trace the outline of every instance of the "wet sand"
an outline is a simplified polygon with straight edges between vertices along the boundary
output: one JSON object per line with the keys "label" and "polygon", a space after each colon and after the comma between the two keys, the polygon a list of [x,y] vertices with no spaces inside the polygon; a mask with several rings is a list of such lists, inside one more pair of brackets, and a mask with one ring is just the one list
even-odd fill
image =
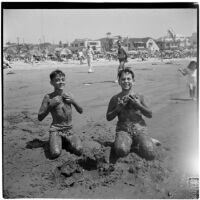
{"label": "wet sand", "polygon": [[66,73],[67,78],[65,91],[70,91],[85,110],[81,116],[73,109],[73,123],[75,131],[79,134],[83,142],[92,140],[114,141],[116,120],[108,122],[105,117],[110,97],[120,91],[119,85],[113,81],[116,80],[117,62],[94,62],[95,73],[87,74],[88,68],[86,64],[80,66],[76,63],[62,64],[39,63],[33,65],[18,63],[13,64],[13,74],[7,74],[9,70],[4,70],[3,85],[3,123],[3,181],[4,197],[9,198],[121,198],[190,198],[192,194],[190,178],[197,178],[199,137],[197,127],[198,123],[197,114],[197,101],[189,100],[188,88],[186,86],[186,78],[177,73],[178,67],[186,67],[190,60],[175,60],[169,64],[158,62],[129,62],[126,66],[131,66],[135,73],[135,90],[143,94],[147,103],[153,112],[153,119],[145,119],[148,126],[149,134],[160,141],[162,145],[156,148],[156,159],[152,161],[147,161],[141,158],[133,152],[126,157],[118,160],[114,166],[114,170],[102,175],[95,169],[90,170],[86,168],[80,173],[68,178],[61,176],[57,169],[68,160],[78,158],[75,155],[64,150],[59,158],[53,160],[49,158],[47,149],[48,131],[51,120],[50,115],[41,122],[37,121],[37,114],[44,95],[52,91],[52,87],[49,82],[49,74],[53,69],[60,68]]}

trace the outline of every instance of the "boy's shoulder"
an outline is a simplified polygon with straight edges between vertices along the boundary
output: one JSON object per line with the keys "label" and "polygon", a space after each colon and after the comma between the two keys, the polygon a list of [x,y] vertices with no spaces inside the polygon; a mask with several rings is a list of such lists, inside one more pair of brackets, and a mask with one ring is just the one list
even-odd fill
{"label": "boy's shoulder", "polygon": [[64,92],[64,94],[72,98],[75,96],[70,92],[68,91],[69,92]]}
{"label": "boy's shoulder", "polygon": [[49,94],[45,94],[44,97],[45,99],[49,99],[52,93],[47,93]]}
{"label": "boy's shoulder", "polygon": [[138,93],[135,93],[136,96],[140,98],[143,98],[145,96],[143,94],[136,92]]}
{"label": "boy's shoulder", "polygon": [[121,94],[123,93],[119,92],[121,93],[118,93],[112,96],[111,99],[112,101],[117,100],[120,96],[121,98]]}
{"label": "boy's shoulder", "polygon": [[44,95],[44,98],[52,98],[50,97],[54,96],[55,93],[53,92],[49,93],[48,93]]}

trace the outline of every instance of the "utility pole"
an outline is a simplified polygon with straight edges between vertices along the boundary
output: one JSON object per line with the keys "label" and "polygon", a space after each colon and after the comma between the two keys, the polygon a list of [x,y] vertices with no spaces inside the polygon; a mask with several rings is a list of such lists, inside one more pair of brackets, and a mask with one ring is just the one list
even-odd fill
{"label": "utility pole", "polygon": [[127,37],[127,51],[129,51],[129,48],[128,43],[129,45],[128,40],[128,35]]}
{"label": "utility pole", "polygon": [[17,38],[17,43],[19,46],[19,42],[20,38],[18,36]]}
{"label": "utility pole", "polygon": [[40,45],[41,41],[39,37],[38,43],[39,41],[38,50],[40,50]]}
{"label": "utility pole", "polygon": [[45,43],[45,36],[43,34],[43,43]]}
{"label": "utility pole", "polygon": [[20,52],[19,43],[20,38],[18,36],[17,39],[17,54],[21,53]]}

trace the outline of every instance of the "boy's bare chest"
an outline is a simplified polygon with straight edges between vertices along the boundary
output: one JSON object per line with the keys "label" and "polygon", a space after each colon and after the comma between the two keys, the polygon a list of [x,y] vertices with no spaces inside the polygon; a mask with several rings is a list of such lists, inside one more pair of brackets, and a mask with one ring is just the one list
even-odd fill
{"label": "boy's bare chest", "polygon": [[55,111],[54,109],[55,112],[60,114],[64,112],[66,114],[71,114],[72,113],[72,109],[71,105],[63,102],[61,103],[55,107]]}
{"label": "boy's bare chest", "polygon": [[135,118],[137,116],[141,116],[141,111],[133,105],[129,103],[121,110],[120,115],[120,119],[121,117],[124,118]]}

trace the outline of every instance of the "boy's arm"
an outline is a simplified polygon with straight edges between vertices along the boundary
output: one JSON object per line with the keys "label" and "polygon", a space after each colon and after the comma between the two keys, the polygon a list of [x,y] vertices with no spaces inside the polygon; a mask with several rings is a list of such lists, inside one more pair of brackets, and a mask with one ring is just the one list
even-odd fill
{"label": "boy's arm", "polygon": [[188,74],[188,71],[185,69],[179,68],[178,71],[180,71],[183,76],[184,74],[184,76]]}
{"label": "boy's arm", "polygon": [[129,99],[131,100],[133,105],[137,107],[142,113],[145,117],[150,118],[152,118],[152,112],[145,103],[144,100],[144,98],[141,94],[139,97],[135,98],[131,99],[133,98]]}
{"label": "boy's arm", "polygon": [[74,100],[73,99],[72,103],[78,113],[82,114],[83,112],[83,110],[81,106]]}
{"label": "boy's arm", "polygon": [[144,97],[142,95],[141,98],[141,107],[140,108],[143,115],[149,118],[152,118],[152,112],[145,103],[144,101]]}
{"label": "boy's arm", "polygon": [[78,113],[82,114],[83,113],[83,109],[82,108],[74,99],[73,95],[71,94],[63,94],[62,97],[64,98],[65,102],[73,105]]}
{"label": "boy's arm", "polygon": [[48,95],[45,95],[45,96],[42,102],[38,115],[38,120],[41,121],[49,114],[50,108],[48,104],[49,103],[49,99]]}
{"label": "boy's arm", "polygon": [[117,98],[113,97],[110,101],[108,107],[108,109],[106,115],[106,119],[109,121],[113,120],[117,115],[118,117],[118,115],[121,110],[123,106],[122,104],[117,104]]}

